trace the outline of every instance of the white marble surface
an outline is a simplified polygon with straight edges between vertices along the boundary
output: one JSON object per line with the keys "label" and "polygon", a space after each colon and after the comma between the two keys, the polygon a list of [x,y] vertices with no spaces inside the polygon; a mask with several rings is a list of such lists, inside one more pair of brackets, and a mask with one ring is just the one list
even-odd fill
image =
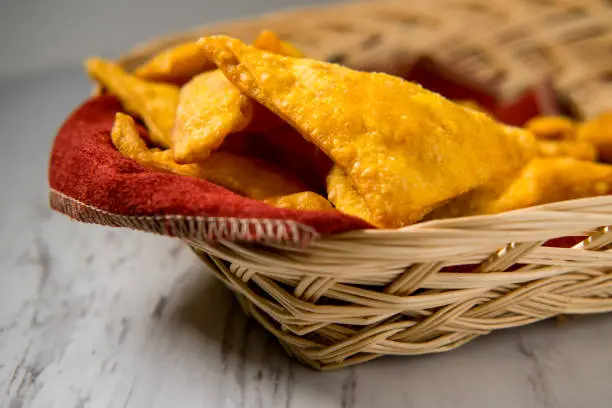
{"label": "white marble surface", "polygon": [[46,209],[46,167],[51,138],[64,117],[88,93],[88,85],[78,66],[70,66],[0,82],[0,408],[93,408],[220,407],[363,408],[369,407],[570,408],[608,408],[612,406],[612,315],[578,318],[560,326],[554,322],[493,334],[447,354],[407,358],[385,358],[353,368],[330,373],[318,373],[291,361],[264,331],[243,316],[228,291],[209,274],[191,253],[173,240],[128,231],[77,224]]}

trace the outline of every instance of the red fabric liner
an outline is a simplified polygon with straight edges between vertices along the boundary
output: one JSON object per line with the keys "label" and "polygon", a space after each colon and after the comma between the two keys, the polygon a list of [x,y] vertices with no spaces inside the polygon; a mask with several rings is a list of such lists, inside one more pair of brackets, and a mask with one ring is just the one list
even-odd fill
{"label": "red fabric liner", "polygon": [[51,154],[49,177],[50,188],[98,209],[125,216],[175,215],[261,219],[292,220],[314,228],[320,234],[324,235],[372,227],[363,221],[337,212],[298,211],[275,208],[259,201],[240,196],[214,184],[203,180],[150,170],[123,156],[111,144],[110,133],[116,112],[121,111],[122,107],[114,97],[102,96],[87,101],[68,118],[58,133]]}

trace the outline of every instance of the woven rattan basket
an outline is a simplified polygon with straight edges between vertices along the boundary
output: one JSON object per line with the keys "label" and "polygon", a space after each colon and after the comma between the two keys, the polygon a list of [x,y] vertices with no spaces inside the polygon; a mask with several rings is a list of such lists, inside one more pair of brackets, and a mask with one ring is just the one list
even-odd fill
{"label": "woven rattan basket", "polygon": [[[582,314],[612,311],[612,252],[605,251],[612,239],[612,197],[601,197],[554,204],[503,214],[422,223],[398,230],[368,230],[315,239],[307,248],[185,240],[218,277],[234,291],[245,311],[277,337],[287,352],[314,368],[328,370],[366,361],[385,355],[410,355],[448,351],[493,330],[529,324],[561,314]],[[392,70],[425,53],[488,85],[509,99],[544,76],[553,76],[556,87],[575,102],[586,117],[612,107],[612,8],[606,2],[593,0],[414,0],[410,1],[351,3],[292,11],[197,29],[137,48],[120,61],[129,69],[166,47],[207,34],[226,33],[250,42],[262,28],[274,30],[313,57],[336,61],[356,68]],[[585,239],[570,249],[542,245],[551,239],[580,235]]]}

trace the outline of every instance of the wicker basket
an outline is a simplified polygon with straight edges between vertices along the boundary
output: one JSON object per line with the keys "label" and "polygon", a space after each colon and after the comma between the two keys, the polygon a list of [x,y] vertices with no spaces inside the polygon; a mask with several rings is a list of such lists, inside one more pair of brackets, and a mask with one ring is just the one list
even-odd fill
{"label": "wicker basket", "polygon": [[[447,351],[496,329],[525,325],[561,314],[582,314],[612,311],[612,252],[605,250],[612,240],[612,197],[601,197],[553,204],[504,214],[427,222],[396,230],[358,231],[315,240],[306,248],[186,240],[193,250],[236,294],[245,311],[277,337],[288,353],[316,369],[328,370],[366,361],[385,355],[409,355]],[[436,0],[353,3],[278,13],[248,20],[209,26],[139,47],[121,60],[128,70],[162,48],[207,34],[226,33],[250,42],[263,27],[274,30],[316,58],[338,61],[356,68],[392,70],[425,53],[487,84],[509,98],[543,76],[554,76],[556,87],[573,100],[587,117],[612,106],[612,10],[605,1],[589,0]],[[583,236],[583,240],[569,249],[542,245],[553,238]]]}

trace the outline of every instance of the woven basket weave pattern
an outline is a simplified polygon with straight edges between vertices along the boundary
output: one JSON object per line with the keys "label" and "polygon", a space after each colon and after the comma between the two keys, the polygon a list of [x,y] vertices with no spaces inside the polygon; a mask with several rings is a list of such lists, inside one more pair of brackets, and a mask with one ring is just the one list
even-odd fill
{"label": "woven basket weave pattern", "polygon": [[[448,351],[492,330],[520,326],[562,314],[612,312],[612,253],[605,250],[612,240],[612,197],[600,197],[554,204],[503,214],[428,222],[393,231],[357,231],[314,241],[309,247],[300,249],[281,246],[186,240],[194,251],[236,294],[244,310],[278,338],[288,353],[317,369],[333,369],[390,354],[408,355]],[[612,9],[601,0],[522,0],[513,2],[486,0],[418,0],[353,3],[278,13],[248,20],[209,26],[139,47],[121,60],[128,70],[163,48],[208,34],[225,33],[250,42],[262,28],[274,30],[313,57],[339,62],[356,68],[392,71],[425,53],[499,91],[509,99],[544,76],[553,76],[556,87],[571,98],[588,117],[612,106]],[[571,248],[542,246],[550,239],[579,235],[586,238]],[[138,229],[157,231],[142,224]]]}
{"label": "woven basket weave pattern", "polygon": [[[318,369],[332,369],[369,360],[385,354],[409,355],[446,351],[496,329],[520,326],[562,314],[598,313],[612,310],[612,274],[605,271],[612,266],[612,253],[603,251],[612,240],[612,232],[607,228],[597,228],[612,220],[612,197],[552,204],[535,211],[521,211],[493,217],[477,217],[422,224],[399,231],[356,232],[317,241],[304,250],[247,247],[233,243],[188,242],[195,251],[238,296],[245,310],[279,338],[288,351],[304,362]],[[588,238],[569,249],[540,246],[548,239],[580,232],[591,231]],[[443,267],[473,264],[469,272],[442,271]],[[509,237],[515,238],[513,243],[503,245]]]}

